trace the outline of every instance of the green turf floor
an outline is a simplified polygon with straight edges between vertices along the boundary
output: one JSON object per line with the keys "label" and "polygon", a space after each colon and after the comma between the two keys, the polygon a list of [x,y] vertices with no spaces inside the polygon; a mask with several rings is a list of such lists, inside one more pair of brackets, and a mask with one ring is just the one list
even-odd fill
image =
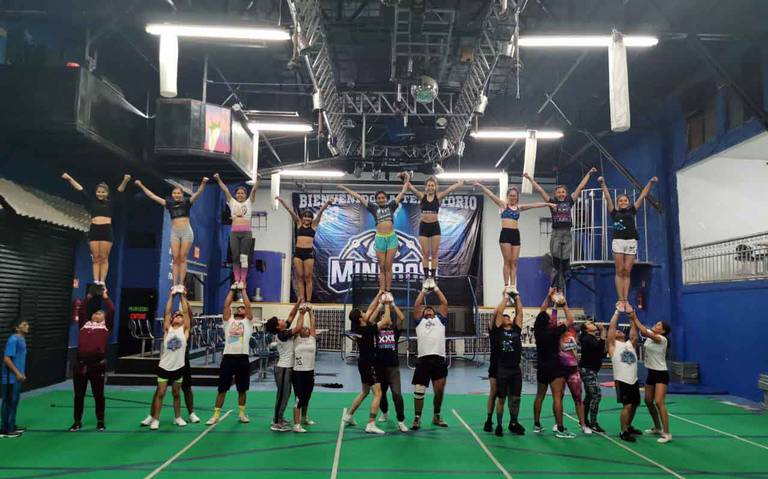
{"label": "green turf floor", "polygon": [[[768,415],[751,412],[710,399],[686,396],[669,396],[669,404],[674,442],[658,445],[653,437],[641,437],[635,445],[617,441],[618,408],[613,397],[604,397],[600,423],[611,432],[608,436],[579,436],[572,440],[557,439],[550,434],[496,437],[482,431],[486,398],[477,395],[447,396],[442,410],[451,427],[443,429],[428,425],[418,432],[398,433],[394,422],[385,423],[386,436],[366,435],[360,426],[345,429],[339,453],[337,478],[451,478],[504,477],[502,468],[512,477],[641,478],[655,477],[768,478]],[[168,396],[159,432],[138,427],[138,422],[145,417],[151,393],[138,391],[108,391],[106,432],[96,432],[91,399],[88,400],[83,430],[74,434],[64,431],[71,423],[71,393],[56,391],[21,400],[18,422],[29,428],[22,438],[0,440],[0,477],[132,478],[146,477],[209,429],[202,424],[174,427]],[[249,395],[250,424],[238,424],[234,394],[230,393],[225,409],[234,408],[232,414],[164,468],[156,477],[185,479],[214,478],[331,478],[342,410],[354,395],[346,393],[315,392],[309,414],[318,423],[307,434],[275,433],[268,430],[275,393],[254,392]],[[195,393],[200,416],[207,420],[215,391],[203,389]],[[523,398],[521,422],[531,428],[532,395]],[[634,425],[642,429],[651,425],[646,411],[641,407]],[[497,466],[455,414],[464,419],[497,462]],[[358,422],[363,423],[368,413],[364,409],[357,413]],[[412,420],[410,396],[406,404],[408,421]],[[548,429],[553,423],[548,414],[541,421]],[[566,397],[566,412],[573,415],[572,404]],[[567,418],[567,427],[576,432],[576,423]],[[426,416],[432,415],[428,397]]]}

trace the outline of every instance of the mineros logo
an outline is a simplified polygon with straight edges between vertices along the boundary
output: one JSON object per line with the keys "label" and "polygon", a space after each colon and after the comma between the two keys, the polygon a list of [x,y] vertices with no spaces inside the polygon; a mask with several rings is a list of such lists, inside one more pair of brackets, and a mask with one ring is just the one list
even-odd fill
{"label": "mineros logo", "polygon": [[[327,281],[329,289],[336,293],[342,294],[350,290],[353,274],[363,274],[378,275],[378,263],[374,246],[376,230],[369,230],[349,238],[338,256],[329,256],[328,277]],[[410,276],[422,275],[422,255],[416,238],[401,232],[397,230],[398,248],[393,261],[393,280],[403,280]]]}

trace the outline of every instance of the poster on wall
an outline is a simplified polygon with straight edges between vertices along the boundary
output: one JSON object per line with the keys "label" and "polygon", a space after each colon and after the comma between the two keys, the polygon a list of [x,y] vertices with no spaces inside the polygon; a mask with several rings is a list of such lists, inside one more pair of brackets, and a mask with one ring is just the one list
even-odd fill
{"label": "poster on wall", "polygon": [[[308,209],[315,214],[330,197],[334,198],[335,203],[325,210],[314,240],[315,254],[314,279],[314,302],[344,303],[351,289],[353,274],[378,274],[378,264],[374,247],[375,223],[373,216],[354,198],[346,194],[326,194],[292,193],[293,208],[298,212]],[[449,195],[442,202],[439,214],[442,236],[439,252],[439,264],[436,276],[479,276],[480,264],[481,232],[483,200],[481,195]],[[393,261],[393,282],[398,282],[423,273],[421,253],[418,240],[420,209],[418,198],[413,195],[406,195],[395,213],[394,222],[398,238],[398,250]],[[374,193],[361,193],[369,202],[374,202]]]}
{"label": "poster on wall", "polygon": [[215,105],[205,104],[205,136],[204,149],[211,152],[229,154],[231,151],[231,112],[229,108],[220,107]]}

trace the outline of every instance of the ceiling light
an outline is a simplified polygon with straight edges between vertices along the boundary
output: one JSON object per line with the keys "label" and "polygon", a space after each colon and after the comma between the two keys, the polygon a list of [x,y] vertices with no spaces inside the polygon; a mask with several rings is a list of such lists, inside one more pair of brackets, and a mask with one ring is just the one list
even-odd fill
{"label": "ceiling light", "polygon": [[488,98],[485,94],[481,94],[478,100],[478,102],[475,108],[474,112],[481,116],[483,115],[487,107],[488,103]]}
{"label": "ceiling light", "polygon": [[[488,129],[475,131],[470,133],[470,136],[480,139],[526,139],[529,135],[530,130]],[[536,139],[559,139],[564,136],[563,132],[552,130],[536,130]]]}
{"label": "ceiling light", "polygon": [[312,131],[313,129],[311,125],[304,123],[273,122],[258,121],[252,121],[247,123],[251,130],[257,130],[263,132],[287,132],[308,133]]}
{"label": "ceiling light", "polygon": [[317,170],[295,169],[289,169],[280,171],[280,176],[291,177],[316,178],[334,178],[343,177],[345,173],[341,171],[331,170]]}
{"label": "ceiling light", "polygon": [[168,34],[180,37],[205,38],[235,40],[266,41],[282,41],[291,39],[289,33],[285,30],[281,28],[261,27],[239,27],[207,25],[174,24],[166,23],[148,23],[145,28],[146,32],[155,35],[161,35]]}
{"label": "ceiling light", "polygon": [[496,172],[444,172],[442,173],[436,174],[437,178],[450,180],[454,179],[459,180],[463,179],[468,180],[497,180],[506,173]]}
{"label": "ceiling light", "polygon": [[[611,35],[535,35],[533,36],[521,36],[517,44],[522,48],[608,48],[612,41]],[[658,44],[658,38],[651,36],[637,36],[627,35],[622,38],[626,47],[651,47]]]}

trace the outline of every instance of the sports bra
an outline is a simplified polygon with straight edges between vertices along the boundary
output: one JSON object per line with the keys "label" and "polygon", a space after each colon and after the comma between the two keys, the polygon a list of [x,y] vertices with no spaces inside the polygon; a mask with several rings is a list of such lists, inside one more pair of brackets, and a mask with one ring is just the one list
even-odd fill
{"label": "sports bra", "polygon": [[92,218],[95,217],[103,217],[112,218],[113,214],[113,208],[112,201],[108,198],[104,200],[100,200],[93,195],[89,194],[84,188],[81,192],[82,196],[86,199],[86,209]]}
{"label": "sports bra", "polygon": [[501,217],[503,221],[503,219],[507,219],[518,220],[520,216],[520,211],[518,206],[516,209],[513,209],[508,206],[501,212]]}
{"label": "sports bra", "polygon": [[432,213],[436,214],[439,212],[440,204],[436,194],[432,201],[428,201],[426,193],[422,198],[420,202],[421,212],[424,213]]}
{"label": "sports bra", "polygon": [[314,238],[316,231],[310,226],[308,227],[300,226],[296,228],[296,237],[310,237]]}
{"label": "sports bra", "polygon": [[185,196],[181,201],[176,201],[171,197],[167,197],[165,200],[166,204],[166,208],[169,212],[170,218],[172,219],[188,217],[190,216],[191,203],[188,197]]}

